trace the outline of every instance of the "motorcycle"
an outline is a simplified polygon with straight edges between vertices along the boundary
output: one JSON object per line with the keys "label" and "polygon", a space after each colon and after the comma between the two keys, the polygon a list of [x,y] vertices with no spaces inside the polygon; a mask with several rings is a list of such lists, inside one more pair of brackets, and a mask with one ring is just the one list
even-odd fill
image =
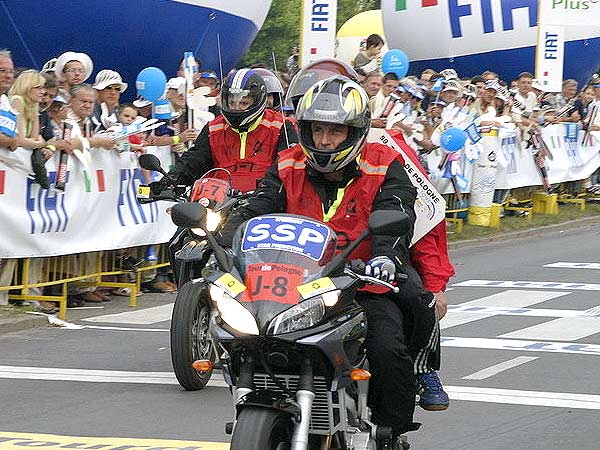
{"label": "motorcycle", "polygon": [[[364,275],[364,265],[348,262],[349,255],[370,234],[402,236],[409,227],[408,216],[396,211],[376,211],[371,215],[368,229],[337,256],[335,232],[325,224],[305,217],[287,214],[270,214],[251,219],[237,229],[230,252],[220,246],[206,224],[207,210],[198,204],[179,204],[172,209],[172,220],[180,227],[204,229],[212,253],[199,278],[190,282],[205,289],[212,305],[209,329],[225,381],[231,387],[237,420],[226,425],[226,432],[232,435],[231,450],[314,450],[318,449],[363,450],[381,448],[407,449],[409,445],[404,436],[391,447],[392,429],[372,424],[367,403],[369,373],[365,350],[366,317],[355,299],[356,290],[368,284],[380,285],[397,292],[397,287],[381,280]],[[192,364],[199,373],[210,373],[214,367],[211,360],[201,359]]]}
{"label": "motorcycle", "polygon": [[[192,391],[203,389],[211,378],[212,371],[202,373],[192,369],[192,363],[202,358],[216,362],[216,353],[208,335],[208,329],[211,306],[207,293],[190,280],[198,278],[210,254],[207,250],[207,241],[204,231],[199,228],[180,228],[169,243],[170,262],[178,285],[178,290],[171,318],[170,335],[171,360],[176,377],[179,383],[185,390]],[[154,195],[147,186],[141,186],[146,193],[144,201],[169,200],[184,204],[188,202],[197,202],[206,207],[206,228],[211,231],[216,231],[231,208],[245,196],[231,189],[229,181],[213,177],[216,171],[228,172],[224,169],[213,169],[196,181],[191,189],[180,186]],[[154,155],[145,154],[140,156],[139,163],[142,168],[159,172],[169,180],[168,175],[161,167],[160,162]]]}

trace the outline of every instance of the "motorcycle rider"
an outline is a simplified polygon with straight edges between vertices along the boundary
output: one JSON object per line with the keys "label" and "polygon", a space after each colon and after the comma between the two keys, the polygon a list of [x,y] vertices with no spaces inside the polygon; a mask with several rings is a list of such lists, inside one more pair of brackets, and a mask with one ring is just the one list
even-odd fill
{"label": "motorcycle rider", "polygon": [[[298,141],[293,126],[287,124],[284,130],[284,118],[281,113],[266,108],[267,90],[264,79],[253,69],[240,69],[230,74],[225,80],[221,89],[222,115],[216,118],[203,128],[196,140],[193,147],[183,154],[168,177],[178,185],[191,185],[209,170],[216,167],[227,169],[231,174],[232,188],[244,192],[255,190],[257,182],[264,174],[276,159],[277,152]],[[150,184],[153,193],[158,194],[171,183],[166,177]],[[214,177],[223,177],[222,171],[217,171]]]}
{"label": "motorcycle rider", "polygon": [[[419,404],[423,409],[430,411],[439,411],[447,409],[449,405],[449,398],[442,385],[437,372],[441,365],[441,352],[439,322],[445,315],[447,310],[446,287],[449,280],[454,274],[454,269],[448,257],[445,220],[437,225],[411,247],[409,251],[412,264],[423,281],[424,287],[434,295],[435,304],[425,309],[422,314],[426,318],[430,317],[431,309],[436,308],[438,319],[427,332],[433,338],[428,340],[423,348],[415,348],[410,351],[414,356],[414,369],[418,384]],[[358,82],[358,77],[353,69],[342,61],[331,58],[324,58],[305,65],[296,75],[291,82],[287,92],[286,104],[296,109],[303,95],[315,83],[334,75],[342,75]],[[390,133],[396,142],[425,176],[427,172],[422,167],[414,150],[406,144],[401,134],[391,130]],[[416,330],[418,336],[425,331]],[[414,324],[421,324],[417,319]],[[411,348],[414,344],[408,343]]]}
{"label": "motorcycle rider", "polygon": [[[268,171],[255,192],[235,209],[218,235],[225,245],[230,245],[234,231],[246,220],[262,214],[283,212],[303,215],[328,223],[338,235],[338,250],[355,240],[366,227],[370,213],[375,210],[394,210],[406,212],[412,225],[415,220],[414,206],[416,191],[404,169],[399,154],[389,147],[378,143],[366,143],[370,122],[369,102],[365,92],[356,82],[339,75],[318,82],[308,90],[298,105],[297,114],[300,144],[280,152],[277,164]],[[368,289],[357,292],[357,299],[364,308],[368,322],[367,353],[372,374],[369,395],[373,423],[394,429],[395,436],[419,427],[413,421],[416,388],[412,359],[417,355],[411,355],[404,336],[405,322],[424,319],[406,312],[414,305],[415,309],[434,304],[432,294],[424,289],[417,273],[410,265],[408,249],[413,231],[403,236],[374,236],[360,245],[350,257],[367,261],[365,273],[392,282],[399,271],[408,275],[408,280],[402,284],[400,294],[375,294]],[[424,332],[418,337],[414,332],[410,339],[426,341],[431,337]],[[435,313],[430,308],[429,327],[435,322]],[[415,326],[417,332],[426,328]]]}

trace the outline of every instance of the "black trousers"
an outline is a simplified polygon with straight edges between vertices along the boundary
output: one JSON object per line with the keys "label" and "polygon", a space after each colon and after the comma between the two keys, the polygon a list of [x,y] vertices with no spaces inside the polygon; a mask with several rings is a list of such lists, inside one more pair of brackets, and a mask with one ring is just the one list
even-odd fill
{"label": "black trousers", "polygon": [[397,300],[388,295],[377,295],[361,292],[356,296],[364,310],[367,318],[367,354],[371,376],[369,387],[369,405],[372,411],[372,420],[376,425],[393,427],[397,432],[404,432],[412,429],[416,390],[413,368],[413,360],[408,352],[404,332],[403,313],[397,304]]}

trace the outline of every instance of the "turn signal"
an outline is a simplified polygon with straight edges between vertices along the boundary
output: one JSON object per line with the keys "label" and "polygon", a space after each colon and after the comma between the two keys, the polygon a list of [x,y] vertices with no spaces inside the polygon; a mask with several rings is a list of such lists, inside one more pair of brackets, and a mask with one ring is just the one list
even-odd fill
{"label": "turn signal", "polygon": [[358,368],[354,368],[351,372],[350,376],[352,380],[357,381],[362,381],[369,380],[371,376],[370,372],[364,369]]}
{"label": "turn signal", "polygon": [[192,368],[199,372],[208,372],[212,370],[213,369],[213,365],[211,361],[209,360],[198,360],[194,362],[193,361]]}

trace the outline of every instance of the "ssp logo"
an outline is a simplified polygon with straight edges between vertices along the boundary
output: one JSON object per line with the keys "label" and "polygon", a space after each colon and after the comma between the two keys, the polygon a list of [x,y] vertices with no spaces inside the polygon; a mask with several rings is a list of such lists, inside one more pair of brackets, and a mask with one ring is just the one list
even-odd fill
{"label": "ssp logo", "polygon": [[280,250],[301,254],[317,261],[322,258],[332,232],[327,226],[317,221],[291,216],[262,216],[249,220],[245,228],[242,240],[242,251],[246,252],[263,249]]}

